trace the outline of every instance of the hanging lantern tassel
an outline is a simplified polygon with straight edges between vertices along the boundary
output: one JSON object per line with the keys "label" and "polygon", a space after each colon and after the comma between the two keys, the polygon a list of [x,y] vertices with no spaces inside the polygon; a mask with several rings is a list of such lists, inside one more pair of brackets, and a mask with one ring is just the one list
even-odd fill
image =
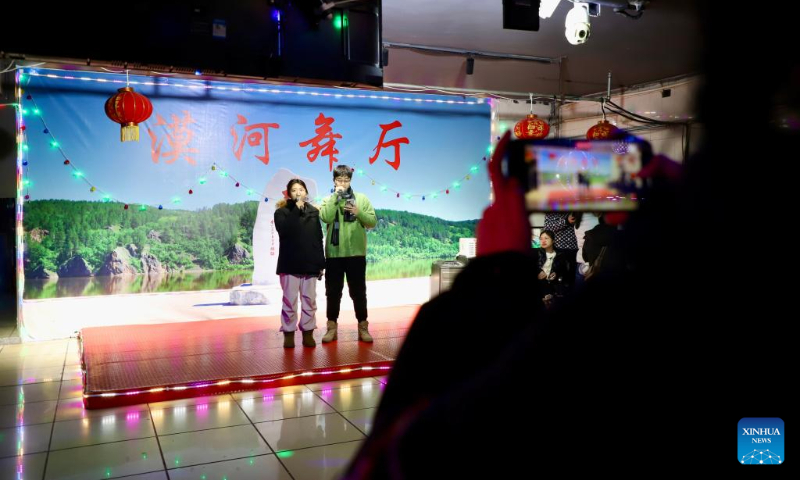
{"label": "hanging lantern tassel", "polygon": [[139,141],[139,131],[138,124],[145,121],[151,116],[153,109],[152,103],[147,97],[134,91],[133,87],[125,87],[118,90],[118,93],[109,98],[105,104],[105,113],[111,120],[121,125],[121,131],[120,138],[121,142],[132,141]]}
{"label": "hanging lantern tassel", "polygon": [[133,122],[126,124],[121,127],[121,133],[120,138],[121,142],[132,141],[139,141],[139,132],[138,125]]}

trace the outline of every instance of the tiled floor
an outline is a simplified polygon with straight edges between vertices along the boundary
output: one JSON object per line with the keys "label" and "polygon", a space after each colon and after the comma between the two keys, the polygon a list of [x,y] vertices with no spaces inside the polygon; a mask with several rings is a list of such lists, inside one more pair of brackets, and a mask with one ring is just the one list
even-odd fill
{"label": "tiled floor", "polygon": [[88,480],[118,478],[137,480],[196,479],[205,480],[288,479],[334,479],[341,474],[371,428],[372,419],[387,379],[382,377],[290,387],[100,410],[87,411],[82,408],[77,341],[70,340],[0,346],[0,479],[50,480],[65,479]]}

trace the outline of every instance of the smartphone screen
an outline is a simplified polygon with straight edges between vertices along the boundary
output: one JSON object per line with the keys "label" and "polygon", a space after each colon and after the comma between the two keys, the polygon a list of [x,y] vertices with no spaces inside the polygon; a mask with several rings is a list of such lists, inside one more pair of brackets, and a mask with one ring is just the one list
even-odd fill
{"label": "smartphone screen", "polygon": [[518,178],[525,189],[525,198],[527,210],[534,212],[571,211],[631,211],[637,209],[643,198],[644,182],[638,175],[650,151],[649,145],[638,139],[634,141],[569,141],[561,140],[511,142],[504,173]]}

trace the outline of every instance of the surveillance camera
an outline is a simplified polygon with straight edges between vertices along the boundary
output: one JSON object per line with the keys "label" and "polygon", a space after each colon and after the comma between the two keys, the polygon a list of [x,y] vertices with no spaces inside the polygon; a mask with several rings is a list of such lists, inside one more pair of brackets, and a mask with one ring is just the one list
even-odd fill
{"label": "surveillance camera", "polygon": [[565,36],[571,45],[579,45],[585,43],[590,35],[589,7],[588,3],[579,2],[575,2],[573,8],[567,13],[565,24]]}

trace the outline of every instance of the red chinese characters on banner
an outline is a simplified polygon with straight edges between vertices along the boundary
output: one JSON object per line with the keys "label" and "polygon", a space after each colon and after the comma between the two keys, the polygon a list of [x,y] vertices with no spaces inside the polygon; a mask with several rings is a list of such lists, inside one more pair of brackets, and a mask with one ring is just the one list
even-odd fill
{"label": "red chinese characters on banner", "polygon": [[196,161],[187,154],[195,154],[199,152],[197,149],[188,147],[194,137],[194,133],[189,127],[190,124],[196,123],[188,111],[184,111],[185,116],[181,119],[175,114],[171,114],[172,123],[167,123],[162,116],[157,114],[155,126],[165,126],[167,131],[166,138],[169,148],[167,151],[162,152],[164,138],[159,138],[155,131],[149,128],[147,130],[151,140],[151,158],[154,163],[158,163],[160,158],[165,158],[165,164],[173,164],[181,155],[191,165],[196,165]]}
{"label": "red chinese characters on banner", "polygon": [[237,125],[245,125],[244,132],[240,140],[235,125],[231,127],[231,133],[233,137],[233,150],[237,160],[241,161],[241,156],[243,149],[245,140],[247,140],[249,146],[257,147],[263,143],[264,152],[262,156],[256,155],[259,160],[267,166],[269,163],[269,157],[268,134],[270,128],[280,129],[279,123],[261,123],[248,125],[248,120],[244,116],[237,114],[238,119]]}
{"label": "red chinese characters on banner", "polygon": [[319,127],[315,129],[317,135],[309,140],[299,143],[299,146],[304,148],[311,144],[313,148],[307,153],[308,160],[313,163],[319,155],[326,156],[329,158],[329,170],[332,171],[332,164],[339,160],[334,156],[340,152],[335,147],[336,139],[342,139],[342,134],[334,134],[331,125],[335,120],[333,117],[326,117],[321,112],[314,123]]}
{"label": "red chinese characters on banner", "polygon": [[400,165],[400,144],[410,144],[408,137],[402,137],[386,142],[384,142],[387,133],[396,128],[402,127],[402,125],[399,121],[395,121],[389,124],[380,124],[382,131],[377,145],[373,150],[375,151],[375,155],[369,158],[369,163],[372,164],[376,161],[380,154],[381,148],[388,147],[394,147],[394,160],[390,161],[386,160],[386,163],[396,170],[398,170]]}

